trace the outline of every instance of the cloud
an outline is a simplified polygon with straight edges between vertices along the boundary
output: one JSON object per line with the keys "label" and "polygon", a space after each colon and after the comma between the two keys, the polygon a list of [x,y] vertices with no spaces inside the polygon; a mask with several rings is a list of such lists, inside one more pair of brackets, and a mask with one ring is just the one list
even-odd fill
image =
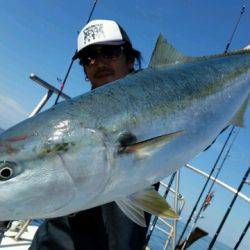
{"label": "cloud", "polygon": [[23,119],[27,118],[28,114],[28,112],[17,102],[11,98],[0,94],[0,128],[6,129],[7,128],[23,120]]}

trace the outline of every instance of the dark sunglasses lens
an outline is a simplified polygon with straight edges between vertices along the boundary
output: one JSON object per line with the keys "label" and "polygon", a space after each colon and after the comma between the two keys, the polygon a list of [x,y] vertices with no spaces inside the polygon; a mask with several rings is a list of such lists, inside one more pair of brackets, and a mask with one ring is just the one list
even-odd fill
{"label": "dark sunglasses lens", "polygon": [[89,56],[88,58],[84,58],[81,60],[83,65],[85,66],[89,66],[91,63],[93,59],[92,60]]}
{"label": "dark sunglasses lens", "polygon": [[89,66],[93,60],[95,60],[97,55],[97,51],[93,49],[87,49],[89,50],[85,50],[83,54],[82,52],[81,58],[80,60],[82,65],[87,66]]}
{"label": "dark sunglasses lens", "polygon": [[88,65],[93,64],[93,60],[94,62],[98,56],[102,56],[104,58],[114,60],[119,58],[122,54],[122,47],[120,46],[101,46],[103,47],[94,48],[90,48],[87,50],[85,50],[81,57],[81,64],[85,66],[90,66]]}
{"label": "dark sunglasses lens", "polygon": [[116,59],[120,57],[122,53],[122,48],[119,46],[104,46],[106,47],[102,47],[100,52],[103,57],[111,59]]}

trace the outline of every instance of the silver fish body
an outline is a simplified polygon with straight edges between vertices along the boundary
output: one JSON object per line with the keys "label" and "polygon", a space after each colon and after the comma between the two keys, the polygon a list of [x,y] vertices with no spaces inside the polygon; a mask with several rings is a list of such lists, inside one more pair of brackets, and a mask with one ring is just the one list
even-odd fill
{"label": "silver fish body", "polygon": [[[70,100],[63,102],[52,108],[22,122],[6,131],[0,135],[0,201],[0,221],[18,219],[57,217],[96,206],[128,196],[165,178],[190,160],[198,153],[205,149],[218,135],[222,129],[229,125],[248,97],[250,92],[250,52],[242,53],[177,64],[164,67],[146,69],[109,84]],[[139,142],[144,142],[160,136],[178,132],[182,131],[167,143],[148,145],[132,152],[124,152],[124,147]]]}

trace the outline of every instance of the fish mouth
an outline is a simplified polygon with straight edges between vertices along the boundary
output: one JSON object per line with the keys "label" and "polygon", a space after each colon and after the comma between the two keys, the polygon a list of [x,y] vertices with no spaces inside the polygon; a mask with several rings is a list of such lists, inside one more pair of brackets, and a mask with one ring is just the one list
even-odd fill
{"label": "fish mouth", "polygon": [[72,201],[75,197],[75,190],[71,180],[67,175],[68,174],[63,173],[53,184],[52,188],[44,182],[37,183],[38,185],[28,189],[22,185],[23,179],[27,179],[26,177],[19,179],[18,183],[13,188],[10,181],[6,188],[4,187],[0,195],[1,200],[0,213],[0,221],[13,220],[18,220],[44,218],[48,218],[61,216],[67,214],[67,210],[66,208]]}

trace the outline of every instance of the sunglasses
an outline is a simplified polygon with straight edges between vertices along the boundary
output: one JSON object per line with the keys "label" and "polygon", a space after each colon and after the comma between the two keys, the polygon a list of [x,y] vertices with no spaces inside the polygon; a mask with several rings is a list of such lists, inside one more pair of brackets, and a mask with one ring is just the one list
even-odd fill
{"label": "sunglasses", "polygon": [[114,61],[120,58],[122,55],[124,48],[125,47],[119,46],[114,46],[107,45],[103,46],[93,46],[84,50],[81,55],[80,58],[80,64],[84,66],[90,66],[94,64],[98,58],[106,59]]}

